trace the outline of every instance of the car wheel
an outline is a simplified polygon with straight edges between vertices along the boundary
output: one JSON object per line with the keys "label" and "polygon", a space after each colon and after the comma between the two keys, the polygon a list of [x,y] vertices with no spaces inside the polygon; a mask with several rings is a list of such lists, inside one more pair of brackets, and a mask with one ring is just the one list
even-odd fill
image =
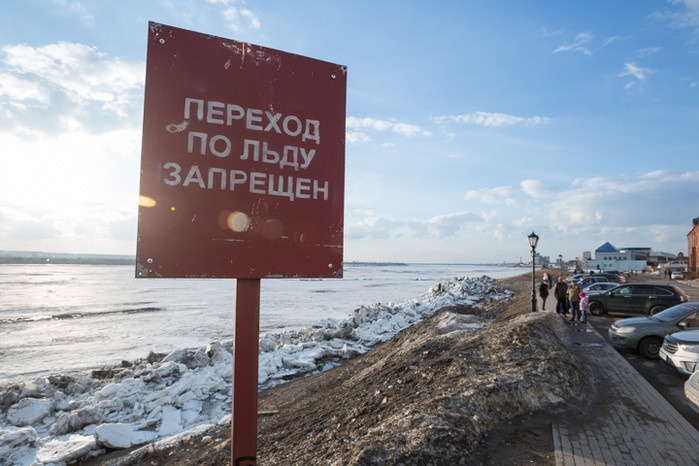
{"label": "car wheel", "polygon": [[594,301],[596,302],[591,302],[589,305],[589,310],[592,315],[599,316],[603,314],[604,313],[604,309],[601,303]]}
{"label": "car wheel", "polygon": [[666,309],[666,307],[662,306],[655,306],[651,308],[649,312],[650,315],[654,315]]}
{"label": "car wheel", "polygon": [[662,339],[655,337],[647,337],[640,342],[638,348],[639,353],[643,356],[650,359],[657,359],[659,356],[659,350],[663,343]]}

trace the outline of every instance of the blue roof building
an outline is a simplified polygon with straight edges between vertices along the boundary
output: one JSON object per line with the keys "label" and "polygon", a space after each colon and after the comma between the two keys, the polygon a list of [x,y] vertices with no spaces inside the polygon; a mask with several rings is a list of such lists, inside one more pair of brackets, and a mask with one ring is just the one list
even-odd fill
{"label": "blue roof building", "polygon": [[651,251],[651,248],[638,248],[638,247],[618,249],[610,243],[606,242],[595,250],[595,256],[594,260],[588,260],[585,266],[589,269],[606,270],[614,270],[624,272],[644,270],[647,265],[647,261]]}

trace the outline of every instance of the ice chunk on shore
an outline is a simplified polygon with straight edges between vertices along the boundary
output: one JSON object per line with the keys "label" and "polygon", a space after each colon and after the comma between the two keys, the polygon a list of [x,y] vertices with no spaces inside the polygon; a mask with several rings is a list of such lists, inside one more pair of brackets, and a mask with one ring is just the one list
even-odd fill
{"label": "ice chunk on shore", "polygon": [[96,428],[94,434],[97,442],[101,445],[111,449],[125,449],[131,447],[132,443],[131,438],[133,431],[132,425],[121,423],[114,423],[112,424],[102,424]]}
{"label": "ice chunk on shore", "polygon": [[65,463],[75,460],[87,454],[96,447],[96,442],[94,436],[72,435],[66,440],[52,439],[47,442],[36,454],[36,459],[40,464]]}
{"label": "ice chunk on shore", "polygon": [[24,398],[10,408],[7,413],[7,420],[14,425],[20,427],[34,425],[49,415],[53,410],[53,403],[51,400],[44,398],[37,399],[33,398]]}
{"label": "ice chunk on shore", "polygon": [[0,458],[11,463],[22,456],[26,456],[28,449],[35,446],[39,438],[37,431],[32,427],[24,427],[17,429],[3,429],[0,433]]}

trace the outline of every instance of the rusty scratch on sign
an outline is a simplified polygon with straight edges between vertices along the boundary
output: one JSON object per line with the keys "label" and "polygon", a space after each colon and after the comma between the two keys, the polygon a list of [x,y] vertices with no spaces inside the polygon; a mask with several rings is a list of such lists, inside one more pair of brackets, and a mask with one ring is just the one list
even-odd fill
{"label": "rusty scratch on sign", "polygon": [[185,130],[189,124],[189,120],[185,120],[178,124],[174,123],[172,123],[166,126],[166,130],[171,133],[177,133],[181,132]]}

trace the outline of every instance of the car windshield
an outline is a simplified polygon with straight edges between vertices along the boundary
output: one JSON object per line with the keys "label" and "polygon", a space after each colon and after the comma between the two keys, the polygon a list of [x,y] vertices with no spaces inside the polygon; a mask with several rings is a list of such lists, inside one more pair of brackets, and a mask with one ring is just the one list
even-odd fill
{"label": "car windshield", "polygon": [[681,304],[669,308],[652,316],[654,318],[662,322],[669,322],[674,321],[683,317],[687,315],[692,312],[696,312],[696,310],[698,309]]}

